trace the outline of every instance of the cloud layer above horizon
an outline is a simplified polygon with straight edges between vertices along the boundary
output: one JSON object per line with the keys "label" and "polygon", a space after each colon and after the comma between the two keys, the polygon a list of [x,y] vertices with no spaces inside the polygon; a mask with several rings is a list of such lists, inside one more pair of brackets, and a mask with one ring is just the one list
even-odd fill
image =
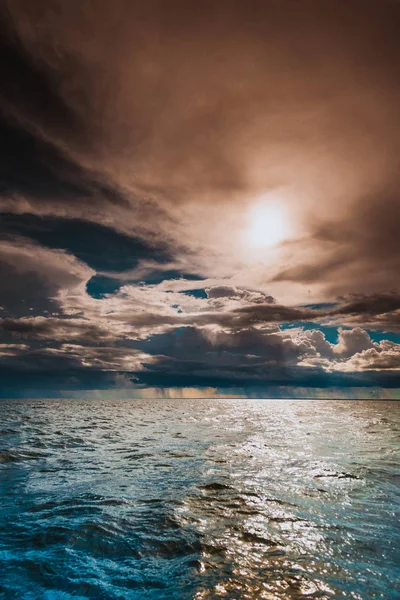
{"label": "cloud layer above horizon", "polygon": [[250,395],[262,395],[267,387],[338,388],[400,388],[400,204],[399,200],[400,4],[394,0],[278,1],[162,2],[63,0],[5,0],[0,7],[0,130],[1,157],[0,168],[0,365],[1,395],[19,395],[37,390],[166,390],[172,388],[195,390],[243,390]]}

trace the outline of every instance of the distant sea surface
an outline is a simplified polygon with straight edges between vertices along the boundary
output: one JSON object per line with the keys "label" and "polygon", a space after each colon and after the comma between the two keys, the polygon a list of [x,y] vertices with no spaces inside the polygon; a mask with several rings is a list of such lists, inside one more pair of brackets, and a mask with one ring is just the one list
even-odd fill
{"label": "distant sea surface", "polygon": [[387,401],[199,400],[0,400],[0,598],[24,600],[121,599],[149,600],[262,599],[319,599],[392,600],[400,598],[400,403]]}

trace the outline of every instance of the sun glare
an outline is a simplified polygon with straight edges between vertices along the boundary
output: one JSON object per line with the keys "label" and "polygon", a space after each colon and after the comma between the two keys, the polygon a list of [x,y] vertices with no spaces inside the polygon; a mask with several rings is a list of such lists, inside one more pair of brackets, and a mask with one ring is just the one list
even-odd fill
{"label": "sun glare", "polygon": [[246,234],[249,243],[253,246],[261,248],[268,248],[276,246],[286,238],[289,232],[288,221],[284,206],[275,201],[264,200],[252,208],[249,217],[249,222]]}

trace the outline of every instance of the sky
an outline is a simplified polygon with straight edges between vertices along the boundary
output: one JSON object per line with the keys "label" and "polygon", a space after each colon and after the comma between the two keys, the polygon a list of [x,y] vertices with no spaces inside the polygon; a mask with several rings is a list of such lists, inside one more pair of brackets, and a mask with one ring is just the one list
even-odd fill
{"label": "sky", "polygon": [[143,397],[293,397],[298,396],[393,397],[400,389],[400,168],[400,3],[395,0],[228,0],[193,2],[174,0],[0,0],[0,395],[4,397],[107,393]]}

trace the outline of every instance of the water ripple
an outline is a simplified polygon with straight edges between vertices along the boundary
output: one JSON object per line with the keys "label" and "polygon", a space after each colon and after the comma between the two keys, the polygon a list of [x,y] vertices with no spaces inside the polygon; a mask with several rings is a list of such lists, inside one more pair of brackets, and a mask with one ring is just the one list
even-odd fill
{"label": "water ripple", "polygon": [[220,401],[153,401],[24,400],[1,401],[0,458],[0,598],[32,600],[107,599],[159,600],[258,599],[277,600],[306,599],[394,600],[400,597],[398,577],[400,538],[399,522],[400,404],[385,402]]}

